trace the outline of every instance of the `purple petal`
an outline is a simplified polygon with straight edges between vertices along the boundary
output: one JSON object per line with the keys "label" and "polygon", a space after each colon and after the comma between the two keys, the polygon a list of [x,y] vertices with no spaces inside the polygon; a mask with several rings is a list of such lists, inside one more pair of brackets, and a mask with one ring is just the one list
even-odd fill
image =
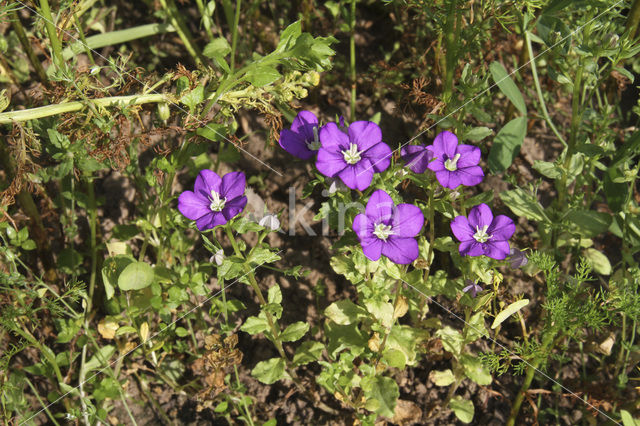
{"label": "purple petal", "polygon": [[373,224],[365,214],[359,213],[354,219],[352,227],[353,230],[361,241],[365,239],[373,236],[372,229],[371,229]]}
{"label": "purple petal", "polygon": [[484,177],[484,173],[480,166],[470,166],[472,167],[461,168],[456,171],[457,175],[460,179],[462,184],[466,186],[473,186],[478,184],[482,181]]}
{"label": "purple petal", "polygon": [[374,223],[378,223],[382,222],[388,224],[393,216],[395,208],[395,205],[391,197],[383,190],[376,190],[370,197],[365,209],[365,213]]}
{"label": "purple petal", "polygon": [[237,215],[243,210],[247,203],[247,199],[247,196],[238,197],[227,202],[221,212],[228,221]]}
{"label": "purple petal", "polygon": [[226,224],[227,220],[221,212],[214,212],[210,211],[210,214],[205,215],[198,219],[196,221],[197,228],[201,231],[203,231],[214,228],[216,226]]}
{"label": "purple petal", "polygon": [[374,171],[368,159],[364,158],[354,165],[348,165],[337,175],[349,188],[362,191],[369,187],[373,177]]}
{"label": "purple petal", "polygon": [[493,220],[487,231],[488,234],[492,235],[492,240],[507,240],[511,238],[515,232],[516,227],[512,219],[504,215],[497,215]]}
{"label": "purple petal", "polygon": [[195,193],[207,199],[211,196],[211,190],[220,193],[220,189],[221,179],[216,173],[207,169],[205,169],[200,171],[199,175],[196,178],[194,189]]}
{"label": "purple petal", "polygon": [[328,149],[339,149],[343,150],[349,148],[350,141],[348,135],[339,129],[336,123],[330,122],[325,125],[320,129],[319,136],[320,141],[323,148]]}
{"label": "purple petal", "polygon": [[493,219],[493,215],[488,205],[484,203],[477,205],[470,210],[468,217],[469,223],[472,229],[478,228],[482,228],[485,226],[489,227],[492,223]]}
{"label": "purple petal", "polygon": [[392,229],[395,235],[402,237],[415,237],[420,231],[424,223],[424,216],[420,208],[414,205],[408,204],[399,204],[395,212]]}
{"label": "purple petal", "polygon": [[356,121],[349,125],[348,129],[348,133],[350,141],[358,146],[360,151],[364,151],[381,142],[382,140],[382,133],[380,128],[376,123],[369,121]]}
{"label": "purple petal", "polygon": [[470,226],[468,219],[464,216],[456,216],[450,225],[452,231],[456,238],[461,242],[473,240],[474,230]]}
{"label": "purple petal", "polygon": [[375,172],[381,172],[385,170],[389,167],[391,160],[392,152],[388,145],[383,142],[381,142],[369,148],[369,149],[362,153],[362,157],[369,159]]}
{"label": "purple petal", "polygon": [[474,239],[471,240],[460,242],[459,253],[464,256],[479,256],[484,255],[485,251],[484,248],[484,244],[478,242]]}
{"label": "purple petal", "polygon": [[245,176],[243,172],[230,172],[223,176],[222,183],[220,188],[221,196],[229,200],[234,199],[243,195],[245,190],[246,180]]}
{"label": "purple petal", "polygon": [[306,161],[314,156],[316,152],[309,149],[307,145],[307,142],[303,136],[287,129],[283,129],[280,134],[279,144],[284,150],[293,155]]}
{"label": "purple petal", "polygon": [[451,189],[456,189],[462,183],[460,178],[457,172],[452,172],[443,168],[442,170],[436,172],[436,177],[439,183],[444,187]]}
{"label": "purple petal", "polygon": [[[427,167],[431,170],[437,173],[437,172],[442,171],[446,171],[446,169],[444,165],[444,160],[443,160],[439,158],[435,158],[434,160],[429,162]],[[433,150],[429,150],[433,159]]]}
{"label": "purple petal", "polygon": [[330,177],[334,177],[342,171],[347,165],[346,161],[341,153],[328,150],[323,147],[318,151],[318,156],[316,162],[316,167],[320,173],[326,176]]}
{"label": "purple petal", "polygon": [[314,137],[313,128],[318,126],[318,120],[315,114],[310,111],[304,110],[300,111],[292,123],[291,128],[292,131],[301,135],[305,140],[305,142],[313,141]]}
{"label": "purple petal", "polygon": [[178,209],[184,216],[191,220],[196,220],[203,216],[204,216],[211,212],[209,206],[210,202],[205,198],[203,198],[191,191],[185,191],[178,197]]}
{"label": "purple petal", "polygon": [[377,261],[380,258],[384,244],[382,240],[381,240],[376,237],[368,238],[361,241],[361,245],[364,253],[367,258],[373,261]]}
{"label": "purple petal", "polygon": [[481,157],[481,152],[479,148],[471,145],[457,145],[457,153],[461,155],[457,163],[458,169],[467,167],[476,166],[479,164]]}
{"label": "purple petal", "polygon": [[390,236],[388,240],[382,245],[382,254],[387,257],[395,263],[400,264],[408,264],[414,261],[419,256],[419,250],[417,241],[413,238],[405,238],[394,236]]}
{"label": "purple petal", "polygon": [[406,146],[401,149],[401,154],[402,158],[406,165],[408,167],[415,173],[419,174],[425,172],[432,157],[432,152],[426,149],[426,147],[413,145],[414,146]]}
{"label": "purple petal", "polygon": [[497,260],[501,260],[506,258],[509,255],[510,249],[509,243],[506,241],[498,241],[488,240],[484,245],[484,254],[487,256]]}
{"label": "purple petal", "polygon": [[443,131],[435,137],[433,145],[435,149],[435,152],[439,158],[442,158],[443,154],[450,158],[454,157],[456,153],[456,149],[458,145],[458,138],[452,133],[448,131]]}

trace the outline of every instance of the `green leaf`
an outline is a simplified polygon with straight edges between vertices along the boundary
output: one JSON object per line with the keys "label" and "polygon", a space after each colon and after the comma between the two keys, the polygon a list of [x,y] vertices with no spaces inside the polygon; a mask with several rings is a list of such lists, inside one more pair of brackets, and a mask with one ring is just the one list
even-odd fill
{"label": "green leaf", "polygon": [[107,364],[108,361],[115,352],[116,350],[115,346],[111,345],[107,345],[100,348],[98,352],[93,355],[85,365],[85,371],[88,372]]}
{"label": "green leaf", "polygon": [[384,361],[388,366],[393,368],[404,369],[407,363],[406,355],[400,350],[392,348],[386,348],[383,353],[382,357]]}
{"label": "green leaf", "polygon": [[486,329],[484,321],[484,312],[481,311],[476,313],[469,319],[468,323],[466,336],[465,343],[470,343],[476,340],[481,337],[488,337],[488,332]]}
{"label": "green leaf", "polygon": [[67,343],[71,341],[75,337],[76,337],[80,328],[80,324],[76,320],[72,319],[54,319],[54,323],[56,327],[59,331],[57,337],[56,342],[61,343]]}
{"label": "green leaf", "polygon": [[482,361],[478,358],[469,354],[464,354],[460,359],[461,365],[462,363],[464,369],[465,375],[479,385],[486,386],[492,383],[492,377],[490,373],[487,368],[483,365]]}
{"label": "green leaf", "polygon": [[369,336],[361,331],[356,324],[344,325],[338,325],[332,322],[325,322],[325,330],[327,338],[327,351],[330,357],[335,358],[337,353],[346,349],[355,356],[359,355],[366,349]]}
{"label": "green leaf", "polygon": [[613,218],[610,214],[603,212],[599,212],[587,210],[570,210],[567,215],[566,218],[581,236],[588,238],[594,237],[608,230]]}
{"label": "green leaf", "polygon": [[283,31],[280,36],[280,41],[276,47],[275,52],[282,52],[289,49],[294,45],[296,40],[301,34],[301,21],[299,20],[286,27]]}
{"label": "green leaf", "polygon": [[268,330],[269,326],[266,318],[255,316],[251,316],[246,319],[244,323],[239,329],[251,335],[262,333]]}
{"label": "green leaf", "polygon": [[455,377],[451,369],[447,369],[443,371],[432,370],[429,375],[429,377],[433,383],[437,386],[448,386],[455,382]]}
{"label": "green leaf", "polygon": [[285,364],[282,358],[272,358],[268,360],[259,362],[252,371],[251,375],[264,384],[272,384],[281,379],[284,378],[285,368]]}
{"label": "green leaf", "polygon": [[282,301],[282,293],[280,288],[278,284],[276,284],[268,289],[268,297],[267,299],[269,304],[280,304]]}
{"label": "green leaf", "polygon": [[353,303],[351,300],[346,299],[333,303],[326,308],[324,312],[325,316],[340,325],[348,325],[357,321],[361,318],[366,317],[367,313],[365,309]]}
{"label": "green leaf", "polygon": [[504,191],[500,193],[500,197],[505,204],[511,209],[514,214],[525,217],[528,219],[541,222],[548,221],[544,209],[540,204],[535,197],[518,188],[513,190]]}
{"label": "green leaf", "polygon": [[305,341],[297,348],[292,361],[295,366],[299,366],[302,365],[319,360],[324,349],[324,344],[320,342]]}
{"label": "green leaf", "polygon": [[584,255],[591,264],[595,272],[604,275],[610,275],[612,271],[612,268],[609,260],[606,255],[599,251],[593,248],[587,248],[584,253]]}
{"label": "green leaf", "polygon": [[450,408],[454,411],[454,413],[459,420],[464,423],[469,423],[473,420],[474,412],[474,407],[473,403],[469,400],[464,399],[459,396],[455,396],[449,403]]}
{"label": "green leaf", "polygon": [[627,411],[625,410],[621,410],[620,412],[622,423],[623,421],[623,426],[640,426],[640,420],[634,419],[631,414]]}
{"label": "green leaf", "polygon": [[190,112],[193,112],[198,104],[200,104],[204,99],[204,85],[198,85],[193,89],[189,91],[181,97],[180,101],[189,108]]}
{"label": "green leaf", "polygon": [[364,392],[366,400],[365,407],[369,410],[386,417],[391,418],[394,416],[394,412],[399,394],[398,384],[392,378],[381,376],[369,376],[361,379],[361,386]]}
{"label": "green leaf", "polygon": [[561,177],[562,173],[560,169],[553,163],[544,161],[536,160],[533,165],[534,169],[544,176],[550,179],[557,179]]}
{"label": "green leaf", "polygon": [[262,66],[252,67],[245,75],[245,77],[253,86],[258,87],[262,87],[272,83],[281,78],[281,74],[277,70],[275,67],[262,65]]}
{"label": "green leaf", "polygon": [[472,128],[462,135],[462,140],[467,140],[471,141],[476,142],[480,141],[491,135],[494,131],[487,127],[476,127]]}
{"label": "green leaf", "polygon": [[280,260],[280,256],[276,253],[272,252],[270,248],[258,248],[256,247],[251,253],[247,260],[253,267],[257,267],[268,263],[272,263],[278,260]]}
{"label": "green leaf", "polygon": [[493,62],[489,68],[495,83],[497,84],[501,91],[514,105],[523,115],[527,115],[527,108],[523,97],[520,91],[503,66],[498,62]]}
{"label": "green leaf", "polygon": [[386,328],[390,328],[393,322],[393,305],[389,302],[385,302],[378,300],[369,299],[364,302],[364,304],[370,314],[371,314]]}
{"label": "green leaf", "polygon": [[492,324],[491,328],[494,329],[496,328],[509,317],[514,314],[521,309],[529,304],[529,299],[523,299],[509,305],[496,316]]}
{"label": "green leaf", "polygon": [[213,40],[206,45],[203,51],[203,55],[209,58],[217,60],[223,58],[230,53],[232,49],[225,37],[220,37]]}
{"label": "green leaf", "polygon": [[489,153],[488,162],[489,168],[492,173],[499,173],[504,171],[511,165],[518,154],[525,137],[527,128],[527,117],[517,117],[508,122],[498,133],[494,139],[493,145]]}
{"label": "green leaf", "polygon": [[352,259],[344,255],[340,255],[331,257],[330,263],[336,273],[343,275],[351,282],[356,285],[364,280],[363,275],[357,270],[355,265]]}
{"label": "green leaf", "polygon": [[449,326],[446,326],[439,330],[435,332],[435,336],[441,339],[444,349],[451,353],[455,355],[459,355],[461,353],[463,345],[463,338],[462,334],[458,331]]}
{"label": "green leaf", "polygon": [[226,126],[221,124],[212,123],[208,123],[203,127],[201,127],[196,130],[196,134],[205,138],[211,141],[216,142],[222,141],[227,139],[228,130]]}
{"label": "green leaf", "polygon": [[124,269],[117,279],[118,287],[122,290],[139,290],[148,287],[153,282],[154,276],[153,268],[149,265],[143,262],[135,261],[124,268]]}
{"label": "green leaf", "polygon": [[281,334],[280,337],[283,342],[293,342],[298,340],[308,332],[310,326],[309,323],[300,321],[289,325]]}

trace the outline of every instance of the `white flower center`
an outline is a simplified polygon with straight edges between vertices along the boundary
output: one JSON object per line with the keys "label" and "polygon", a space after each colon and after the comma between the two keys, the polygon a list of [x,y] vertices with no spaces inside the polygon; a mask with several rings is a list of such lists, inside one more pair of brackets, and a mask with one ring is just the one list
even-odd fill
{"label": "white flower center", "polygon": [[484,225],[481,230],[477,225],[476,228],[476,232],[473,236],[473,237],[476,241],[480,243],[484,243],[493,237],[492,236],[487,234],[488,225]]}
{"label": "white flower center", "polygon": [[457,163],[460,157],[460,153],[456,153],[452,160],[451,158],[447,159],[444,163],[445,168],[449,171],[453,171],[452,172],[457,170]]}
{"label": "white flower center", "polygon": [[347,163],[352,165],[355,164],[361,160],[360,152],[358,151],[358,147],[356,144],[350,143],[349,149],[342,152],[344,159]]}
{"label": "white flower center", "polygon": [[392,230],[392,226],[390,225],[386,225],[382,223],[376,224],[373,233],[375,236],[384,241],[388,241],[387,240],[389,236],[395,234]]}
{"label": "white flower center", "polygon": [[321,147],[321,144],[319,140],[318,132],[318,128],[319,127],[315,126],[313,128],[314,140],[310,142],[306,143],[309,150],[316,151]]}
{"label": "white flower center", "polygon": [[226,202],[226,198],[220,198],[220,197],[219,193],[213,190],[211,190],[211,197],[208,198],[211,200],[210,207],[210,209],[215,212],[218,212],[222,210],[225,206]]}

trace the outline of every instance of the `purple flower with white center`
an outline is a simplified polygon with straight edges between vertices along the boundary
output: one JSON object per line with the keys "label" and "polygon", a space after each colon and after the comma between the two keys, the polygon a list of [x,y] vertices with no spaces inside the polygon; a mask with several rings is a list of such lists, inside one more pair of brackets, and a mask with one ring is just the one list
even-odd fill
{"label": "purple flower with white center", "polygon": [[420,231],[424,222],[423,212],[416,206],[409,204],[400,204],[396,206],[390,196],[384,190],[376,190],[371,196],[365,208],[365,213],[358,214],[354,219],[353,228],[359,239],[365,256],[374,262],[384,255],[397,264],[408,264],[414,261],[419,255],[418,244],[415,237]]}
{"label": "purple flower with white center", "polygon": [[371,183],[374,172],[381,172],[389,167],[391,158],[391,149],[382,140],[382,134],[378,125],[368,121],[357,121],[350,124],[346,133],[341,131],[335,123],[327,123],[320,131],[320,140],[321,144],[316,162],[317,169],[327,177],[338,177],[351,189],[365,190]]}
{"label": "purple flower with white center", "polygon": [[509,254],[508,261],[510,262],[511,268],[516,269],[524,266],[528,264],[528,259],[523,251],[516,248],[511,248]]}
{"label": "purple flower with white center", "polygon": [[297,157],[306,160],[312,158],[317,152],[320,147],[320,143],[318,133],[318,119],[312,112],[305,110],[299,112],[293,121],[290,129],[283,129],[280,134],[279,143],[284,150]]}
{"label": "purple flower with white center", "polygon": [[502,215],[494,217],[488,205],[483,203],[472,208],[469,213],[468,218],[463,216],[457,216],[451,223],[451,230],[460,242],[459,251],[461,255],[476,256],[484,255],[499,260],[505,259],[510,254],[510,247],[507,240],[515,233],[515,224],[509,217]]}
{"label": "purple flower with white center", "polygon": [[420,145],[410,145],[401,148],[401,157],[407,167],[411,169],[414,173],[421,174],[425,172],[429,164],[433,158],[433,153],[426,146]]}
{"label": "purple flower with white center", "polygon": [[197,228],[201,231],[207,230],[226,223],[241,212],[247,203],[247,198],[244,194],[245,188],[245,175],[241,172],[229,172],[221,178],[213,171],[205,169],[200,172],[195,181],[194,191],[184,191],[178,198],[178,209],[188,219],[196,221]]}
{"label": "purple flower with white center", "polygon": [[427,165],[430,170],[434,171],[439,182],[444,187],[455,189],[460,185],[469,186],[477,185],[483,180],[484,174],[479,164],[481,155],[480,149],[474,146],[462,144],[458,146],[458,138],[452,132],[444,131],[436,136],[433,144],[426,148],[431,151],[435,159]]}
{"label": "purple flower with white center", "polygon": [[471,280],[466,280],[466,284],[469,284],[465,287],[464,287],[462,291],[466,293],[470,293],[471,297],[475,298],[479,292],[483,291],[482,287],[475,282],[469,281]]}

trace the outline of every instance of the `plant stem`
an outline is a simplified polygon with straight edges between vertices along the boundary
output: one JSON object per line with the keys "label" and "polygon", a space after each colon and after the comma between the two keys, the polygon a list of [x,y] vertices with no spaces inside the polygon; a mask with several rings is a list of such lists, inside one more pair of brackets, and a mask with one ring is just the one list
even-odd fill
{"label": "plant stem", "polygon": [[628,14],[626,25],[626,31],[628,35],[629,39],[634,39],[636,35],[639,22],[640,22],[640,0],[635,0]]}
{"label": "plant stem", "polygon": [[444,69],[445,79],[443,89],[443,101],[448,106],[451,101],[453,90],[453,82],[455,62],[457,54],[456,49],[456,25],[457,15],[460,13],[457,6],[458,0],[449,0],[447,15],[444,31],[445,57],[445,71]]}
{"label": "plant stem", "polygon": [[200,66],[205,60],[198,48],[193,42],[193,37],[187,26],[182,18],[182,14],[178,10],[173,0],[159,0],[161,5],[166,12],[174,28],[175,28],[187,51],[193,58],[197,66]]}
{"label": "plant stem", "polygon": [[572,115],[569,142],[565,150],[562,174],[558,187],[558,206],[561,212],[566,209],[566,200],[568,193],[568,181],[569,169],[571,165],[571,160],[575,150],[581,117],[580,98],[580,93],[583,68],[581,64],[579,64],[575,79],[573,83],[572,110]]}
{"label": "plant stem", "polygon": [[50,83],[42,64],[38,59],[33,50],[27,36],[19,17],[15,10],[10,11],[10,18],[12,26],[31,64],[34,68],[40,81],[48,87],[50,87]]}
{"label": "plant stem", "polygon": [[54,24],[54,20],[51,11],[48,0],[40,0],[40,4],[41,14],[45,22],[45,26],[51,43],[53,54],[53,60],[56,65],[60,68],[62,68],[64,64],[64,61],[62,53],[62,44],[57,34],[56,28]]}
{"label": "plant stem", "polygon": [[523,30],[529,56],[534,84],[536,92],[544,118],[546,122],[559,140],[567,148],[567,143],[557,129],[550,117],[544,100],[538,76],[537,69],[531,43],[530,34],[523,25]]}
{"label": "plant stem", "polygon": [[356,111],[356,95],[357,97],[356,88],[357,88],[356,77],[355,37],[356,17],[356,6],[357,0],[351,0],[350,21],[350,78],[351,82],[350,117],[351,122],[355,121]]}
{"label": "plant stem", "polygon": [[48,405],[43,402],[37,390],[30,380],[26,377],[25,376],[25,380],[40,404],[43,408],[45,412],[54,425],[59,426],[61,425],[56,421],[56,419],[55,418],[48,408]]}
{"label": "plant stem", "polygon": [[235,59],[237,47],[237,43],[238,29],[241,10],[241,6],[242,0],[236,0],[235,14],[232,27],[232,43],[230,55],[230,73],[233,74],[235,67]]}

